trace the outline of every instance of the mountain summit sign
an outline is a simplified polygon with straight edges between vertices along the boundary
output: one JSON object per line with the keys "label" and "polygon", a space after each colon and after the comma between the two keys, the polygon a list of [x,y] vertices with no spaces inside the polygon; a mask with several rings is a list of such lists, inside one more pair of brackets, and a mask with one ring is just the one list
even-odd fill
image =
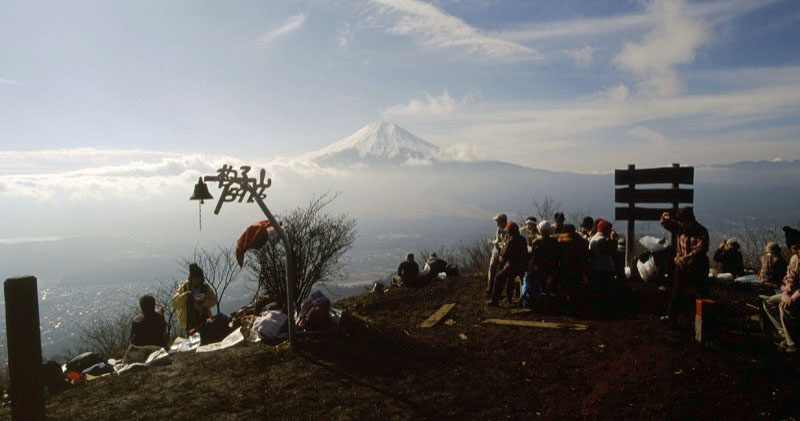
{"label": "mountain summit sign", "polygon": [[[658,221],[663,213],[668,212],[674,214],[678,209],[680,204],[693,204],[694,191],[690,189],[681,189],[680,184],[693,184],[694,176],[694,167],[682,167],[676,163],[669,167],[638,169],[633,164],[629,165],[627,170],[615,170],[615,186],[627,185],[627,187],[615,188],[615,203],[627,203],[627,206],[615,208],[615,220],[627,220],[626,263],[632,267],[635,236],[635,221]],[[669,184],[670,188],[636,189],[636,185]],[[636,204],[670,204],[670,208],[651,208],[637,207]],[[670,242],[673,246],[676,241],[674,233]]]}

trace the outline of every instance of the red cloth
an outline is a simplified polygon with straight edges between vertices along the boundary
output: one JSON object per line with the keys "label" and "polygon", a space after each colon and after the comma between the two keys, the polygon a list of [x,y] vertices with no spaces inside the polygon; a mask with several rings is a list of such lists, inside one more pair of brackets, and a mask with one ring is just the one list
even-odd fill
{"label": "red cloth", "polygon": [[264,220],[251,224],[237,240],[236,257],[238,263],[240,267],[243,266],[243,262],[246,251],[263,247],[269,239],[277,237],[277,233],[274,229],[270,229],[271,225],[269,220]]}

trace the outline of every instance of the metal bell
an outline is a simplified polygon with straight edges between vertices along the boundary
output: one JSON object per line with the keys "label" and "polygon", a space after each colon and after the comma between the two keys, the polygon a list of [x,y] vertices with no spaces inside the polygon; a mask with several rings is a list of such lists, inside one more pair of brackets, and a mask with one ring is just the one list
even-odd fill
{"label": "metal bell", "polygon": [[203,204],[203,201],[213,199],[213,197],[209,192],[207,184],[203,182],[202,178],[203,177],[199,178],[197,183],[194,187],[194,191],[192,197],[191,195],[190,200],[200,200],[200,204]]}

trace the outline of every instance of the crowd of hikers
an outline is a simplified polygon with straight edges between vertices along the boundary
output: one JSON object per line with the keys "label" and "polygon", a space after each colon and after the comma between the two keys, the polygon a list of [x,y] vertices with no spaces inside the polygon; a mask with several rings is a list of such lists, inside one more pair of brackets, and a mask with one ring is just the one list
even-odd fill
{"label": "crowd of hikers", "polygon": [[[546,296],[561,297],[569,302],[581,297],[589,300],[592,315],[596,317],[620,316],[634,310],[635,302],[628,281],[639,275],[638,270],[626,269],[625,238],[617,234],[610,221],[585,216],[579,227],[565,222],[564,213],[556,212],[553,223],[533,217],[527,217],[522,228],[503,214],[495,215],[496,233],[489,241],[491,252],[485,290],[487,305],[531,308]],[[748,274],[758,282],[760,289],[771,293],[760,296],[764,310],[781,337],[780,348],[788,352],[795,352],[800,305],[800,231],[787,226],[783,228],[791,257],[789,263],[781,254],[781,247],[775,242],[767,242],[758,268],[746,268],[737,239],[729,239],[721,243],[712,256],[719,269],[733,279]],[[685,207],[673,212],[665,212],[660,219],[661,226],[678,240],[661,254],[663,275],[672,281],[671,297],[661,319],[675,328],[679,313],[693,307],[690,297],[708,298],[711,263],[708,256],[710,240],[708,230],[698,222],[691,207]],[[450,267],[433,252],[426,260],[425,269],[421,271],[411,252],[398,268],[395,280],[400,285],[416,286],[433,279]]]}

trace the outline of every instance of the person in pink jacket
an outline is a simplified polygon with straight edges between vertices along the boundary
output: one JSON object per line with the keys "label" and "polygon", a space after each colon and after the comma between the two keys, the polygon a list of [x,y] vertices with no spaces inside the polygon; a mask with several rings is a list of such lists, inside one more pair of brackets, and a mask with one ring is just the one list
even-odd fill
{"label": "person in pink jacket", "polygon": [[781,293],[773,295],[764,301],[763,306],[768,316],[780,335],[783,337],[783,341],[778,345],[787,352],[796,352],[796,343],[793,337],[797,334],[796,330],[797,314],[800,314],[800,245],[793,244],[791,247],[792,255],[788,268],[781,287]]}

